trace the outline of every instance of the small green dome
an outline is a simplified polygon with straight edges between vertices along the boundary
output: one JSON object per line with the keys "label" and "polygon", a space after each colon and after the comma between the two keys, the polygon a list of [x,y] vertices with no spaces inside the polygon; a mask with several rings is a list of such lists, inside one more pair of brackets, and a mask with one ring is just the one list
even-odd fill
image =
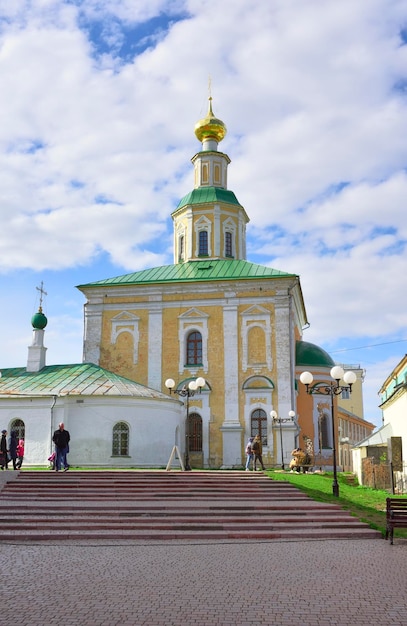
{"label": "small green dome", "polygon": [[43,314],[41,308],[36,314],[35,313],[31,319],[32,328],[37,329],[44,329],[46,326],[48,321],[46,316]]}
{"label": "small green dome", "polygon": [[303,341],[297,341],[296,346],[296,366],[309,367],[321,367],[330,369],[336,364],[332,358],[327,352],[315,344]]}

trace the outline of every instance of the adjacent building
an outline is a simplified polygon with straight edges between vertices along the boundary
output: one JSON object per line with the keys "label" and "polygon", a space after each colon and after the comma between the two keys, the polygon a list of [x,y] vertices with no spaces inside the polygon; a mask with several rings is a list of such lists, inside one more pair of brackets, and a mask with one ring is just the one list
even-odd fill
{"label": "adjacent building", "polygon": [[361,484],[370,484],[373,474],[380,474],[380,478],[386,488],[394,487],[395,491],[405,493],[407,489],[407,467],[404,457],[403,450],[407,450],[407,354],[400,361],[387,377],[383,383],[379,392],[381,402],[380,407],[382,411],[382,426],[374,433],[359,442],[354,452],[354,464]]}

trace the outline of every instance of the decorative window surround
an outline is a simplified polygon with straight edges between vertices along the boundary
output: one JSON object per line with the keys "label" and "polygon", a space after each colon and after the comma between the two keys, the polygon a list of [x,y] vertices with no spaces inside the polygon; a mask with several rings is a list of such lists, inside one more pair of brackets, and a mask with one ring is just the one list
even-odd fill
{"label": "decorative window surround", "polygon": [[242,361],[242,367],[243,371],[247,371],[250,368],[255,369],[261,367],[261,364],[252,364],[248,362],[248,338],[249,332],[252,328],[257,327],[261,328],[264,332],[265,338],[266,363],[264,365],[268,370],[272,370],[273,364],[271,349],[271,327],[270,312],[266,309],[260,306],[254,305],[242,313],[241,314],[241,319]]}
{"label": "decorative window surround", "polygon": [[244,420],[245,430],[245,442],[251,435],[251,419],[253,414],[256,409],[262,409],[265,413],[267,417],[267,445],[263,448],[265,452],[270,452],[272,447],[273,439],[271,435],[270,426],[269,414],[272,403],[271,397],[272,395],[272,390],[270,390],[269,397],[265,396],[260,398],[258,392],[254,394],[255,390],[247,390],[245,396]]}
{"label": "decorative window surround", "polygon": [[271,453],[273,445],[273,439],[271,435],[270,428],[269,414],[273,403],[273,397],[274,385],[271,379],[263,376],[254,376],[249,378],[243,383],[243,388],[245,396],[244,414],[245,436],[245,442],[251,434],[251,419],[253,412],[257,409],[262,409],[265,413],[267,417],[267,446],[264,447],[265,452]]}
{"label": "decorative window surround", "polygon": [[[234,258],[236,257],[236,252],[237,248],[236,243],[236,233],[237,231],[235,222],[229,217],[223,224],[223,257]],[[226,244],[226,233],[230,233],[231,239],[231,245],[232,251],[231,255],[227,255]]]}
{"label": "decorative window surround", "polygon": [[180,261],[184,261],[185,257],[185,234],[184,228],[180,233],[178,239],[178,260]]}
{"label": "decorative window surround", "polygon": [[124,332],[130,333],[133,338],[133,343],[134,347],[133,354],[133,359],[134,365],[138,363],[139,330],[138,326],[140,319],[139,317],[131,313],[124,311],[112,318],[111,323],[111,343],[112,345],[116,344],[117,339],[120,334]]}
{"label": "decorative window surround", "polygon": [[207,256],[212,256],[212,224],[210,220],[203,215],[195,224],[195,236],[196,246],[195,255],[197,258],[200,256],[199,241],[199,235],[200,231],[207,231],[208,239],[208,252]]}
{"label": "decorative window surround", "polygon": [[187,338],[190,332],[195,331],[200,332],[202,339],[202,367],[204,372],[208,372],[208,321],[209,315],[196,308],[192,308],[179,316],[179,373],[183,373],[186,368],[193,374],[201,367],[197,366],[187,366],[185,362],[186,358],[186,352]]}

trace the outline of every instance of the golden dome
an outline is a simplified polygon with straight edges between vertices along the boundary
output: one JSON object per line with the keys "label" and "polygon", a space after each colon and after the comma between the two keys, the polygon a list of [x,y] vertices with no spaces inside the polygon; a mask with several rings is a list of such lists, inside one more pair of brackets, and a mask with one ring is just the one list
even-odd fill
{"label": "golden dome", "polygon": [[194,131],[197,138],[201,142],[207,139],[213,139],[219,143],[226,136],[227,130],[225,123],[214,116],[212,109],[212,97],[209,97],[209,108],[207,116],[196,123]]}

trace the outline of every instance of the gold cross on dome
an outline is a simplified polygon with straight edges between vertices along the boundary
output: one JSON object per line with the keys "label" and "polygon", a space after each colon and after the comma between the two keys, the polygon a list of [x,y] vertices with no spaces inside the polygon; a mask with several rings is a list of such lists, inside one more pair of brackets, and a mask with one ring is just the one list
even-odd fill
{"label": "gold cross on dome", "polygon": [[40,296],[39,309],[42,310],[42,306],[43,298],[44,295],[48,295],[46,291],[44,290],[43,285],[43,281],[41,281],[41,284],[39,288],[37,285],[36,289],[40,292]]}

